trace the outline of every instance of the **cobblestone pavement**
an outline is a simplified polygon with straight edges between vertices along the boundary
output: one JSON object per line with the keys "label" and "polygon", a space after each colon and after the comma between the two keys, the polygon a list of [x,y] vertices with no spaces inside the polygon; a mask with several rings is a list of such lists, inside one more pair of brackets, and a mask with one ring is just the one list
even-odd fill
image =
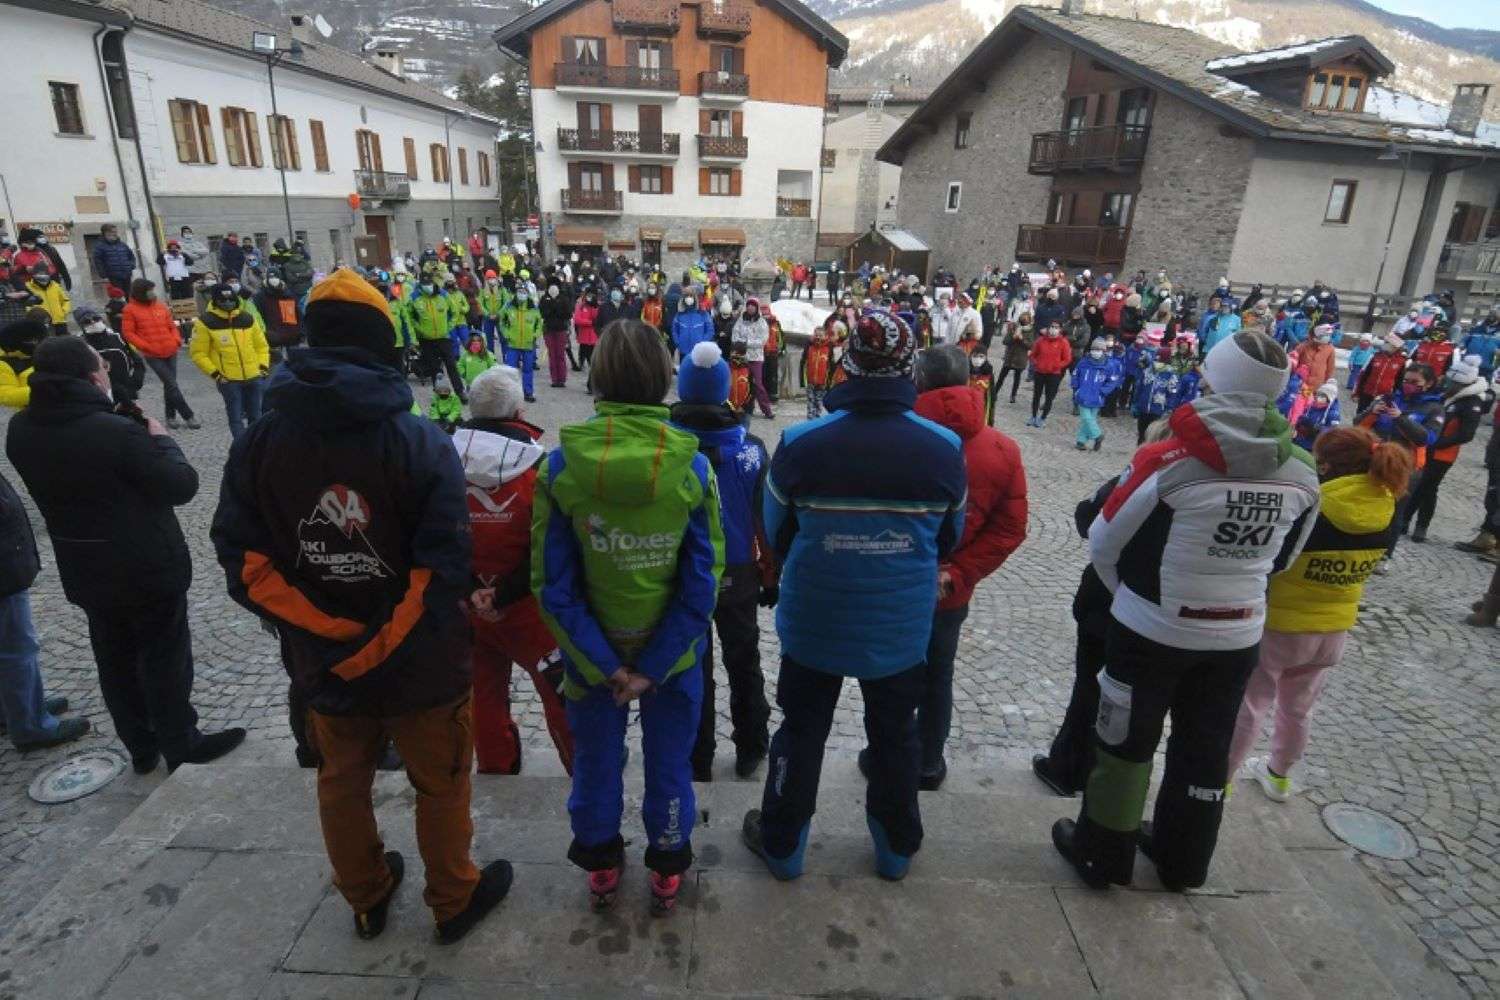
{"label": "cobblestone pavement", "polygon": [[[1369,806],[1403,821],[1419,839],[1420,854],[1408,863],[1363,859],[1434,954],[1478,997],[1500,995],[1500,798],[1495,767],[1500,684],[1500,633],[1463,626],[1468,604],[1483,592],[1490,569],[1450,545],[1473,532],[1484,478],[1480,460],[1487,428],[1465,451],[1443,490],[1431,543],[1403,545],[1393,574],[1373,580],[1343,665],[1335,671],[1318,714],[1302,777],[1315,804],[1344,800]],[[1019,404],[999,406],[997,425],[1021,442],[1032,490],[1029,539],[1006,566],[977,590],[959,653],[952,753],[970,760],[998,757],[1002,751],[1045,747],[1061,714],[1070,685],[1073,635],[1069,606],[1086,551],[1071,526],[1074,503],[1124,466],[1135,440],[1133,420],[1104,421],[1109,435],[1101,454],[1075,451],[1065,393],[1045,430],[1025,429],[1027,386]],[[197,498],[179,512],[196,560],[190,603],[197,667],[195,701],[207,727],[247,725],[252,739],[237,753],[263,762],[293,762],[285,718],[285,682],[274,643],[251,617],[229,601],[207,536],[229,439],[217,393],[183,358],[184,387],[207,426],[177,435],[203,480]],[[79,848],[85,849],[111,829],[100,798],[50,809],[28,801],[24,789],[36,772],[77,747],[22,756],[0,740],[0,932],[50,886]],[[63,600],[40,519],[34,515],[45,565],[32,596],[49,690],[68,695],[97,730],[82,746],[118,746],[97,690],[83,616]],[[577,377],[566,391],[540,386],[542,399],[527,416],[550,431],[591,411]],[[858,688],[846,686],[831,739],[835,749],[856,750],[863,740]],[[536,700],[523,682],[517,692],[520,721],[531,754],[551,755]],[[777,433],[803,416],[802,401],[784,401],[774,425],[757,417],[752,428],[774,447]],[[121,777],[115,794],[143,795],[163,777]],[[774,684],[777,657],[769,612],[762,613],[767,674]],[[149,376],[144,405],[160,414],[160,386]],[[727,685],[720,684],[720,732],[728,734]]]}

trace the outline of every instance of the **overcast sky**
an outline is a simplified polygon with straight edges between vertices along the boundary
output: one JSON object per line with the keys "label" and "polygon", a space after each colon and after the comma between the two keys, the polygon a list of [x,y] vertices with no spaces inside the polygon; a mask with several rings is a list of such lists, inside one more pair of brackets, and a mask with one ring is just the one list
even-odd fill
{"label": "overcast sky", "polygon": [[1496,0],[1369,0],[1375,5],[1395,13],[1420,17],[1447,27],[1496,28]]}

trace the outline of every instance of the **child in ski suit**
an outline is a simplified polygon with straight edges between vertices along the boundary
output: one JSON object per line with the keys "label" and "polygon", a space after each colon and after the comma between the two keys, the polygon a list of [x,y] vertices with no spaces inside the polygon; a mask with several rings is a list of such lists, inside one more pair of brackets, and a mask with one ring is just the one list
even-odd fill
{"label": "child in ski suit", "polygon": [[618,889],[625,854],[621,832],[625,735],[632,702],[639,700],[646,772],[643,814],[653,911],[670,913],[692,858],[691,835],[696,815],[690,758],[700,719],[703,657],[725,560],[725,542],[713,468],[692,434],[669,427],[663,401],[671,385],[672,367],[655,329],[638,321],[621,320],[602,337],[592,364],[597,416],[561,430],[561,446],[549,453],[538,476],[532,530],[532,589],[564,657],[564,694],[575,743],[573,784],[568,806],[574,836],[567,857],[586,872],[595,908],[610,907]]}
{"label": "child in ski suit", "polygon": [[538,607],[530,588],[530,553],[533,498],[538,466],[547,453],[537,442],[543,431],[521,419],[522,387],[519,371],[498,365],[479,375],[470,387],[471,420],[455,432],[453,441],[464,467],[474,556],[474,588],[465,607],[473,632],[473,701],[475,754],[479,773],[520,774],[523,756],[518,728],[511,716],[511,666],[517,662],[530,678],[540,697],[546,724],[565,770],[572,774],[573,744],[560,691],[563,669],[556,642],[541,620]]}
{"label": "child in ski suit", "polygon": [[807,395],[807,412],[809,421],[823,416],[823,399],[832,384],[832,374],[836,366],[836,351],[831,334],[826,326],[814,327],[811,341],[803,351],[800,373],[801,384],[805,387]]}
{"label": "child in ski suit", "polygon": [[751,372],[744,353],[745,349],[744,344],[733,344],[729,363],[730,379],[729,406],[735,413],[747,419],[752,415],[755,403],[754,387]]}
{"label": "child in ski suit", "polygon": [[457,362],[458,370],[466,388],[470,388],[477,377],[484,372],[496,366],[497,360],[486,347],[483,334],[477,330],[472,330],[464,351],[459,357]]}
{"label": "child in ski suit", "polygon": [[982,393],[985,403],[985,424],[992,427],[994,419],[994,406],[997,389],[992,365],[988,360],[986,349],[981,345],[969,355],[969,387]]}
{"label": "child in ski suit", "polygon": [[447,433],[452,434],[462,419],[462,402],[453,392],[452,386],[445,374],[439,373],[433,381],[435,393],[428,410],[428,417],[442,427]]}
{"label": "child in ski suit", "polygon": [[[760,660],[757,606],[774,600],[777,586],[774,566],[764,539],[762,495],[770,458],[762,441],[748,433],[738,413],[728,406],[730,372],[716,343],[699,343],[680,366],[677,379],[679,402],[672,407],[672,425],[697,436],[699,451],[709,459],[717,478],[725,545],[725,564],[714,621],[730,692],[731,737],[736,750],[735,775],[750,778],[765,757],[769,741],[770,706],[766,698]],[[694,781],[712,781],[715,738],[714,676],[711,644],[704,644],[703,697],[698,734],[692,757]]]}
{"label": "child in ski suit", "polygon": [[1075,443],[1077,450],[1086,450],[1091,444],[1094,451],[1100,450],[1105,436],[1098,423],[1098,415],[1105,402],[1120,384],[1122,377],[1120,360],[1106,356],[1104,338],[1097,338],[1091,343],[1087,355],[1078,361],[1071,378],[1071,385],[1080,416]]}
{"label": "child in ski suit", "polygon": [[531,302],[527,289],[522,285],[517,291],[514,301],[502,312],[501,330],[505,343],[505,363],[521,372],[525,402],[535,402],[533,377],[536,366],[536,344],[542,335],[542,316],[537,307]]}
{"label": "child in ski suit", "polygon": [[1353,393],[1357,385],[1361,372],[1374,356],[1373,335],[1367,332],[1360,335],[1358,345],[1350,351],[1348,358],[1348,374],[1346,388]]}
{"label": "child in ski suit", "polygon": [[[504,310],[509,303],[510,295],[495,273],[487,272],[485,284],[478,294],[478,301],[482,315],[482,328],[486,345],[491,352],[496,350],[501,317]],[[504,346],[503,339],[500,339],[500,349],[503,356]]]}
{"label": "child in ski suit", "polygon": [[1331,379],[1318,389],[1301,414],[1295,425],[1294,443],[1310,452],[1316,440],[1323,432],[1340,424],[1340,414],[1337,383]]}

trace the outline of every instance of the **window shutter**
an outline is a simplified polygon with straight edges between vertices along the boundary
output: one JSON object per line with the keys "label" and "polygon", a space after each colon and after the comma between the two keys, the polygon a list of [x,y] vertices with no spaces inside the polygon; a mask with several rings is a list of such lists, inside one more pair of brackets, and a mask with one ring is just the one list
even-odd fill
{"label": "window shutter", "polygon": [[733,60],[734,72],[741,75],[745,73],[745,52],[743,48],[737,47],[733,49]]}
{"label": "window shutter", "polygon": [[406,164],[407,172],[411,180],[418,180],[418,166],[414,140],[409,137],[403,138],[403,147]]}
{"label": "window shutter", "polygon": [[244,111],[243,115],[247,145],[247,154],[250,165],[256,167],[263,166],[259,134],[258,119],[254,112]]}
{"label": "window shutter", "polygon": [[370,135],[370,139],[374,170],[382,173],[384,169],[381,148],[381,144],[379,135],[372,132]]}
{"label": "window shutter", "polygon": [[738,169],[732,169],[730,172],[730,195],[737,197],[741,195],[742,171]]}
{"label": "window shutter", "polygon": [[598,43],[599,63],[600,67],[609,65],[609,61],[607,57],[607,45],[608,39],[603,38],[599,38]]}
{"label": "window shutter", "polygon": [[575,190],[581,189],[581,164],[574,162],[568,164],[568,185],[570,189]]}
{"label": "window shutter", "polygon": [[699,114],[699,123],[698,134],[702,135],[706,135],[710,134],[711,113],[707,110],[700,109]]}
{"label": "window shutter", "polygon": [[217,160],[213,136],[211,116],[208,106],[202,104],[195,104],[197,121],[202,150],[202,161],[209,164],[216,164]]}
{"label": "window shutter", "polygon": [[628,165],[628,190],[632,193],[639,193],[641,190],[641,182],[640,167],[637,165]]}
{"label": "window shutter", "polygon": [[731,134],[735,137],[743,137],[743,112],[739,111],[733,111],[731,115]]}
{"label": "window shutter", "polygon": [[673,168],[670,166],[661,166],[661,187],[662,193],[669,195],[673,193]]}
{"label": "window shutter", "polygon": [[661,67],[664,71],[673,67],[673,51],[672,43],[664,41],[661,45]]}
{"label": "window shutter", "polygon": [[708,195],[710,192],[710,169],[705,167],[699,167],[699,195]]}
{"label": "window shutter", "polygon": [[561,57],[559,61],[568,64],[575,64],[577,61],[577,47],[574,36],[562,36],[561,41]]}
{"label": "window shutter", "polygon": [[605,132],[611,132],[613,129],[612,114],[612,104],[602,104],[600,113],[601,129]]}
{"label": "window shutter", "polygon": [[625,42],[625,61],[627,66],[633,67],[638,65],[639,41],[628,38]]}
{"label": "window shutter", "polygon": [[614,164],[607,163],[603,165],[603,191],[607,192],[611,192],[615,190],[614,179]]}

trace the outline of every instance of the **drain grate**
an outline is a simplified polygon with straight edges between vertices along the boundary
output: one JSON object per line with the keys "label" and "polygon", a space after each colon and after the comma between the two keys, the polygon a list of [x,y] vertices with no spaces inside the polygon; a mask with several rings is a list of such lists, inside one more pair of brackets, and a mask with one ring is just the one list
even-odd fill
{"label": "drain grate", "polygon": [[1414,837],[1399,821],[1363,806],[1347,803],[1332,803],[1324,808],[1321,813],[1324,824],[1339,839],[1362,853],[1393,860],[1404,860],[1418,855],[1418,846]]}

